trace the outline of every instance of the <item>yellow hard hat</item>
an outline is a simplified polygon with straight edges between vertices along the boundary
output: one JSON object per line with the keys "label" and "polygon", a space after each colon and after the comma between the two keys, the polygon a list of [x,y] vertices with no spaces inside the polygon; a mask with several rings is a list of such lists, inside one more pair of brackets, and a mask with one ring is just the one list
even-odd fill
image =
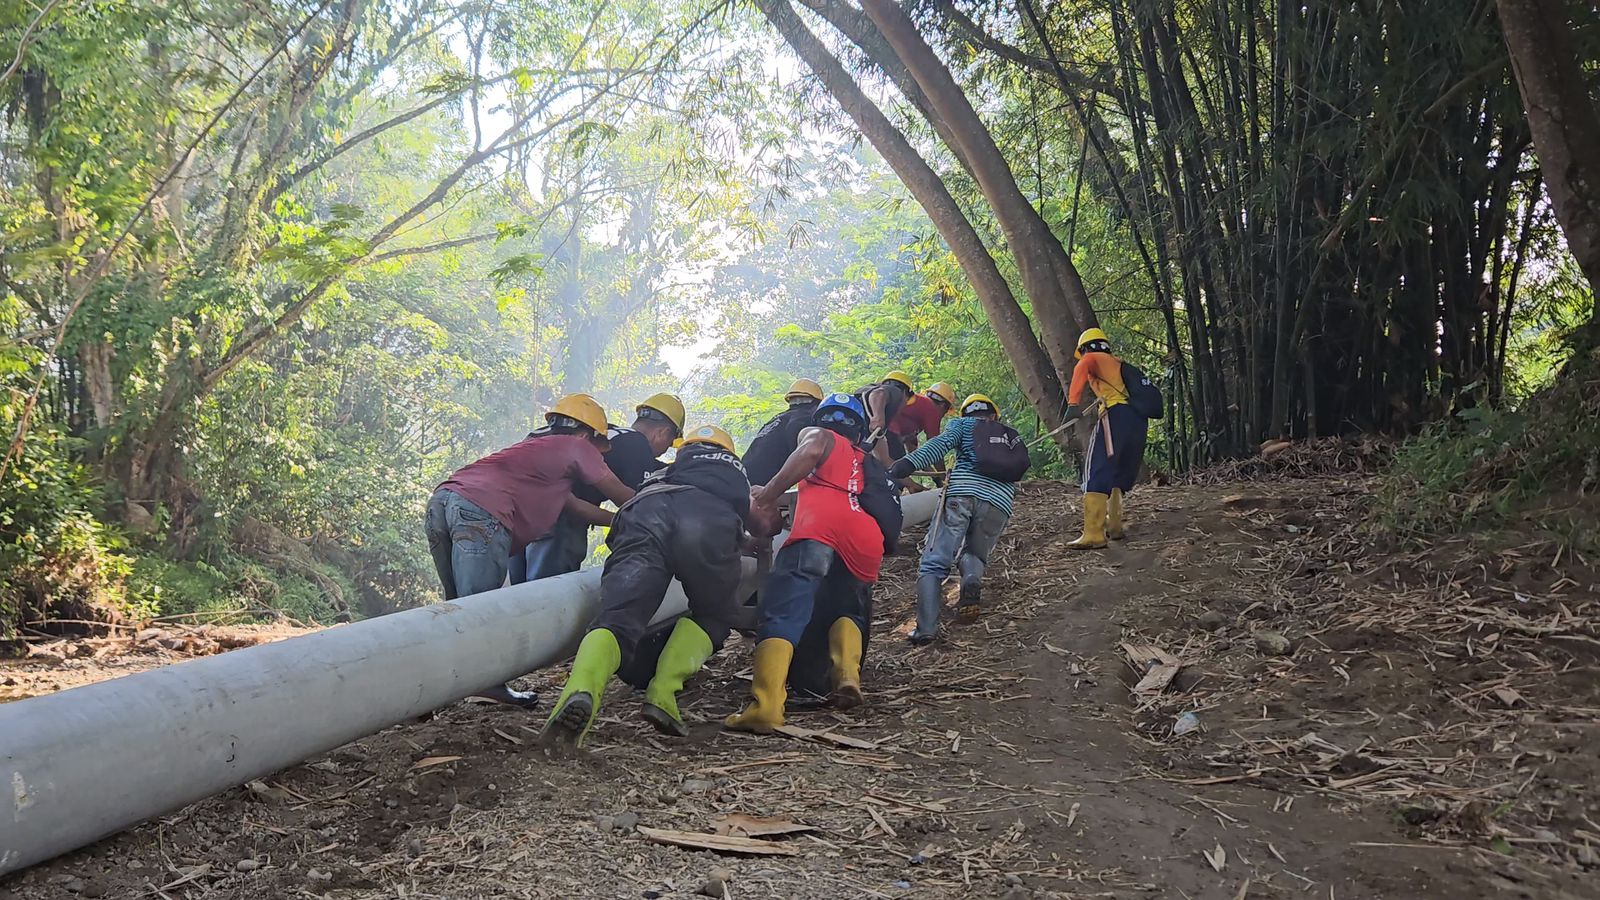
{"label": "yellow hard hat", "polygon": [[1081,359],[1082,355],[1082,349],[1085,345],[1095,341],[1106,341],[1109,345],[1109,339],[1106,333],[1100,327],[1092,327],[1082,332],[1077,342],[1075,353],[1075,358]]}
{"label": "yellow hard hat", "polygon": [[898,370],[893,370],[886,374],[882,380],[885,382],[893,381],[902,384],[908,392],[914,392],[914,387],[908,375],[902,371]]}
{"label": "yellow hard hat", "polygon": [[558,415],[570,418],[592,429],[596,435],[603,438],[607,435],[608,425],[606,414],[598,401],[589,394],[576,393],[564,396],[544,415],[547,420]]}
{"label": "yellow hard hat", "polygon": [[682,433],[685,421],[685,409],[681,400],[675,395],[668,393],[657,393],[647,398],[636,408],[636,412],[640,410],[649,409],[660,413],[668,418],[674,425],[678,432]]}
{"label": "yellow hard hat", "polygon": [[966,416],[974,405],[983,404],[988,407],[987,412],[998,413],[998,407],[988,396],[980,393],[975,393],[970,395],[961,403],[959,411],[962,416]]}
{"label": "yellow hard hat", "polygon": [[801,378],[793,382],[785,395],[785,401],[791,401],[803,397],[809,397],[820,402],[824,397],[824,393],[821,387],[817,382],[810,379]]}
{"label": "yellow hard hat", "polygon": [[690,432],[677,442],[677,446],[682,446],[694,443],[702,443],[711,444],[732,453],[736,453],[734,441],[731,435],[724,429],[715,425],[703,425]]}
{"label": "yellow hard hat", "polygon": [[937,382],[926,389],[924,393],[928,394],[935,395],[942,399],[947,407],[953,407],[955,403],[955,393],[952,387],[944,382]]}

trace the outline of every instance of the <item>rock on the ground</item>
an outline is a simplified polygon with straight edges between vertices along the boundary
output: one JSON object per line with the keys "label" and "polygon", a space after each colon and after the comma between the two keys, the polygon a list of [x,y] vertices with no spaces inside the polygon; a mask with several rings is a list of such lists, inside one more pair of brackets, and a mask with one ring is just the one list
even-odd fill
{"label": "rock on the ground", "polygon": [[732,871],[723,867],[717,867],[712,870],[707,879],[699,889],[697,893],[703,896],[715,898],[724,898],[727,894],[726,885],[732,881],[733,875]]}
{"label": "rock on the ground", "polygon": [[638,826],[640,818],[637,813],[631,811],[627,811],[617,815],[614,820],[614,825],[617,830],[625,832],[631,832]]}
{"label": "rock on the ground", "polygon": [[1227,624],[1227,616],[1219,610],[1208,609],[1197,618],[1197,625],[1203,630],[1210,632],[1215,632]]}
{"label": "rock on the ground", "polygon": [[1289,655],[1292,650],[1292,643],[1289,638],[1278,632],[1264,630],[1253,633],[1253,637],[1256,648],[1263,654],[1277,656]]}
{"label": "rock on the ground", "polygon": [[251,872],[257,870],[260,866],[260,862],[255,859],[247,858],[238,860],[234,865],[235,870],[241,872]]}

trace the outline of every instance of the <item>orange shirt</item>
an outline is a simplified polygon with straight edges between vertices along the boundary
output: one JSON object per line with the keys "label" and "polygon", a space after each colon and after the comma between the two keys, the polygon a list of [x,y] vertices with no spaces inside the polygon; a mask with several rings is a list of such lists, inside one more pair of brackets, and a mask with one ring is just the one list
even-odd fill
{"label": "orange shirt", "polygon": [[1068,396],[1069,403],[1075,406],[1082,404],[1084,388],[1088,385],[1107,408],[1127,403],[1127,391],[1121,375],[1121,361],[1109,353],[1091,351],[1084,354],[1075,367]]}

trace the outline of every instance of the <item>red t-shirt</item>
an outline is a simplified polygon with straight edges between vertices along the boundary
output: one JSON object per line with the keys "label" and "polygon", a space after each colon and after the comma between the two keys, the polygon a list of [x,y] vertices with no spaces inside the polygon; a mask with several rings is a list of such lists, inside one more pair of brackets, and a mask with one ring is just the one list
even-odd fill
{"label": "red t-shirt", "polygon": [[942,430],[943,412],[939,406],[922,394],[914,394],[890,425],[890,431],[902,437],[914,436],[919,430],[930,439],[936,437]]}
{"label": "red t-shirt", "polygon": [[872,584],[878,580],[883,554],[883,536],[875,520],[860,506],[859,497],[865,487],[864,462],[865,454],[840,435],[827,431],[834,441],[834,448],[821,465],[799,484],[793,524],[788,540],[811,539],[825,544],[837,552],[853,576]]}
{"label": "red t-shirt", "polygon": [[514,548],[549,535],[575,482],[591,484],[611,474],[600,452],[589,439],[569,434],[548,434],[530,437],[461,468],[437,487],[451,490],[482,508],[509,530]]}

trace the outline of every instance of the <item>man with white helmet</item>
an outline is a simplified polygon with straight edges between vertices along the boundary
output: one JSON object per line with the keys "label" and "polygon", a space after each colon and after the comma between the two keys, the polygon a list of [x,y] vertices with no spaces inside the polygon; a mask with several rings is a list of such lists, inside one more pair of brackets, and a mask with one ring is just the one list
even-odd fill
{"label": "man with white helmet", "polygon": [[981,582],[989,556],[1010,518],[1016,485],[980,472],[976,438],[979,422],[998,422],[998,407],[988,396],[974,393],[959,405],[960,417],[951,420],[939,435],[889,467],[890,477],[903,477],[953,454],[957,457],[944,491],[943,504],[936,521],[932,523],[919,566],[916,627],[908,639],[914,644],[933,642],[939,631],[942,585],[955,565],[960,573],[959,614],[967,618],[976,617],[981,599]]}

